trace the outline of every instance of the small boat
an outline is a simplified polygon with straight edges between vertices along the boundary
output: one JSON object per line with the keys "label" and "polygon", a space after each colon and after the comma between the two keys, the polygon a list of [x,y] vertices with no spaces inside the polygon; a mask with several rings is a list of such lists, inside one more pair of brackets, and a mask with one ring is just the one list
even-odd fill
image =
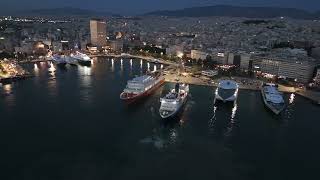
{"label": "small boat", "polygon": [[285,108],[285,106],[286,106],[283,98],[283,94],[279,92],[276,85],[274,84],[268,83],[263,85],[261,89],[261,92],[264,103],[271,111],[277,115],[281,113]]}
{"label": "small boat", "polygon": [[126,102],[130,103],[142,98],[150,95],[151,94],[162,85],[165,81],[164,77],[159,73],[161,72],[154,72],[153,74],[140,76],[128,81],[126,87],[120,95],[120,99]]}
{"label": "small boat", "polygon": [[180,112],[187,101],[188,96],[189,92],[189,85],[176,83],[175,88],[176,89],[172,89],[165,97],[161,98],[160,99],[161,105],[159,111],[160,116],[164,119],[166,119],[172,117],[173,117],[179,113],[177,112]]}

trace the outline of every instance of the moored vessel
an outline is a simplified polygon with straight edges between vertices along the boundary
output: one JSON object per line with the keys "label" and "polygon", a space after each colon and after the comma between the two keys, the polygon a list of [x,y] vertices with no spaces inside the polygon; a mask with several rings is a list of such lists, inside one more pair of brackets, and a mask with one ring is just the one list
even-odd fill
{"label": "moored vessel", "polygon": [[221,101],[225,103],[226,102],[232,102],[236,103],[236,102],[238,95],[239,86],[235,81],[229,80],[221,80],[215,92],[215,96],[214,103],[217,101]]}
{"label": "moored vessel", "polygon": [[70,55],[70,59],[71,58],[77,61],[78,63],[79,64],[85,66],[91,66],[91,59],[88,55],[81,53],[77,51],[76,53]]}
{"label": "moored vessel", "polygon": [[173,89],[167,94],[162,98],[160,98],[161,105],[159,111],[160,116],[164,119],[170,118],[173,117],[179,113],[183,108],[183,107],[187,101],[189,92],[189,85],[185,84],[181,84],[177,83],[175,86],[175,88]]}
{"label": "moored vessel", "polygon": [[130,103],[147,96],[154,92],[154,91],[162,85],[165,81],[164,77],[162,76],[160,72],[154,72],[153,74],[140,76],[128,81],[126,87],[120,95],[120,99]]}
{"label": "moored vessel", "polygon": [[279,114],[283,111],[285,107],[285,103],[283,98],[283,94],[282,93],[278,91],[277,86],[274,84],[266,83],[268,84],[263,84],[262,89],[261,87],[261,92],[264,103],[272,112],[278,115]]}
{"label": "moored vessel", "polygon": [[67,63],[71,66],[77,66],[78,64],[78,60],[69,56],[67,56],[66,59]]}
{"label": "moored vessel", "polygon": [[67,63],[66,58],[64,55],[53,55],[51,58],[52,62],[58,66],[64,67]]}

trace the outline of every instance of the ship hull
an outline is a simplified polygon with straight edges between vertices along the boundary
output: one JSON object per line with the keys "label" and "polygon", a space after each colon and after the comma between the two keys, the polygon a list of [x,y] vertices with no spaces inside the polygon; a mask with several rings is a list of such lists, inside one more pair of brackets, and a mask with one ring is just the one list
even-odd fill
{"label": "ship hull", "polygon": [[91,66],[91,61],[78,60],[78,63],[83,66]]}
{"label": "ship hull", "polygon": [[[159,113],[161,117],[163,120],[167,120],[172,119],[176,117],[181,113],[184,108],[185,105],[187,101],[188,96],[186,97],[185,98],[181,104],[175,111],[170,111],[172,112],[167,111],[159,110]],[[163,116],[163,112],[168,112],[168,114],[164,115]]]}
{"label": "ship hull", "polygon": [[277,115],[278,115],[284,110],[285,106],[283,104],[283,107],[279,109],[278,109],[273,106],[268,102],[267,102],[264,91],[261,89],[261,93],[263,101],[264,101],[264,105],[272,112]]}
{"label": "ship hull", "polygon": [[156,90],[164,84],[165,80],[166,79],[163,79],[161,80],[151,88],[148,90],[140,94],[129,97],[125,96],[125,93],[121,93],[120,98],[123,101],[129,104],[137,101],[149,96],[150,95]]}
{"label": "ship hull", "polygon": [[78,64],[84,66],[91,66],[91,60],[84,60],[70,56],[71,59],[72,57],[72,61],[70,62],[73,62],[68,64],[76,64],[74,65]]}
{"label": "ship hull", "polygon": [[216,95],[214,99],[214,104],[218,101],[220,101],[224,103],[229,103],[227,102],[234,103],[237,101],[237,94],[235,97],[234,95],[229,97],[226,99],[225,99],[218,95]]}
{"label": "ship hull", "polygon": [[66,62],[62,62],[60,63],[56,63],[55,62],[56,66],[61,67],[65,67],[67,63]]}
{"label": "ship hull", "polygon": [[219,84],[216,90],[214,99],[214,103],[215,105],[216,101],[221,101],[225,103],[229,102],[236,103],[238,96],[239,87],[237,83],[235,81],[227,80],[222,80],[218,82],[220,83]]}
{"label": "ship hull", "polygon": [[77,66],[79,64],[76,62],[69,62],[67,63],[71,66]]}

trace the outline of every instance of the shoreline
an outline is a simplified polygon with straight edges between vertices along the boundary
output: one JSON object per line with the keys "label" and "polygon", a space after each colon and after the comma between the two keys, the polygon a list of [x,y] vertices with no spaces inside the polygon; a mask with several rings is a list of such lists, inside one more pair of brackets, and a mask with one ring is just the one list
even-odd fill
{"label": "shoreline", "polygon": [[[167,82],[174,83],[181,82],[179,83],[184,83],[192,85],[201,86],[214,87],[218,87],[218,84],[219,80],[225,79],[229,79],[227,78],[221,78],[212,80],[206,79],[199,77],[192,77],[188,76],[180,77],[175,77],[175,75],[164,75],[166,83]],[[239,84],[239,89],[256,91],[260,91],[260,86],[261,88],[262,83],[260,84],[252,85],[248,85],[242,84],[238,82]],[[178,80],[180,81],[177,81]]]}
{"label": "shoreline", "polygon": [[27,60],[22,61],[18,61],[18,64],[23,64],[32,63],[45,62],[49,62],[52,60],[45,60],[47,59],[41,60],[40,59],[36,60],[27,61]]}
{"label": "shoreline", "polygon": [[105,54],[106,55],[102,54],[103,55],[99,54],[101,55],[89,55],[90,58],[101,57],[119,58],[128,58],[137,59],[141,59],[145,60],[149,62],[153,62],[154,59],[157,59],[160,64],[175,66],[179,66],[179,64],[163,60],[164,59],[158,58],[157,58],[146,56],[133,55],[129,54],[122,55],[108,54],[109,55]]}
{"label": "shoreline", "polygon": [[24,74],[26,75],[17,76],[2,78],[0,78],[0,83],[3,84],[8,84],[16,81],[23,80],[25,79],[34,77],[34,75],[30,74]]}
{"label": "shoreline", "polygon": [[[172,73],[163,76],[165,77],[165,82],[175,83],[177,82],[186,83],[191,85],[202,86],[213,87],[217,87],[217,84],[220,79],[227,79],[225,78],[221,78],[213,80],[204,76],[197,77],[183,76],[178,77],[176,73]],[[294,87],[290,87],[279,85],[279,91],[285,93],[294,93],[303,97],[310,100],[316,104],[320,104],[320,93],[312,92],[313,91],[307,92],[301,92],[300,90],[296,90]],[[151,57],[131,55],[130,54],[120,55],[108,54],[110,55],[90,55],[91,58],[98,57],[122,58],[141,59],[153,63],[155,58]],[[239,89],[255,91],[260,91],[262,83],[260,80],[260,84],[252,85],[245,85],[237,81],[239,84]],[[0,83],[5,84],[2,82],[8,83],[32,77],[35,75],[29,74],[19,77],[12,77],[0,79]],[[179,64],[171,62],[166,61],[161,59],[157,59],[160,64],[168,65],[166,69],[170,68],[171,66],[178,67]],[[49,60],[34,60],[30,61],[20,61],[19,63],[23,64],[30,63],[45,62],[49,62]],[[248,81],[253,81],[252,79],[244,78]],[[234,77],[235,80],[240,79],[239,77]],[[179,79],[179,81],[176,80]]]}
{"label": "shoreline", "polygon": [[[178,82],[182,83],[185,83],[190,85],[199,86],[213,87],[217,88],[215,87],[219,87],[218,86],[211,83],[212,84],[204,83],[195,83],[183,82],[179,81]],[[259,91],[260,91],[260,88],[248,87],[243,86],[239,85],[239,89],[244,90]],[[177,83],[177,82],[177,81],[171,80],[165,80],[165,82],[170,83]]]}

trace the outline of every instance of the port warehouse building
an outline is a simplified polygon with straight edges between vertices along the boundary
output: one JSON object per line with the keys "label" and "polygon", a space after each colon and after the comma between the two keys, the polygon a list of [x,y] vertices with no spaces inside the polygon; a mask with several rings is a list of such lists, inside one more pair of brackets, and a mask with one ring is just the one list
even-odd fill
{"label": "port warehouse building", "polygon": [[[215,54],[211,56],[213,56],[215,61],[219,64],[226,64],[239,66],[241,70],[247,71],[254,70],[255,67],[259,69],[263,73],[271,74],[272,75],[282,77],[289,79],[294,80],[301,83],[308,83],[314,77],[316,68],[319,64],[313,58],[305,57],[302,58],[289,56],[290,57],[278,56],[266,55],[245,53],[241,52],[242,53],[232,52],[226,53],[219,53],[220,55]],[[221,54],[225,54],[222,57]]]}

